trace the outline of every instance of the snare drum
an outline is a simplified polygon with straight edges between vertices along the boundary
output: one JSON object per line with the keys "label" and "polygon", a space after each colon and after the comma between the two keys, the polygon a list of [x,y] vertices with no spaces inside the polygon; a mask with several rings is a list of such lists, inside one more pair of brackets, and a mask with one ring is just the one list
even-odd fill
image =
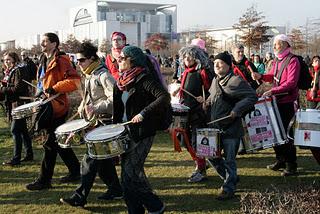
{"label": "snare drum", "polygon": [[187,123],[188,115],[190,108],[182,104],[171,104],[173,112],[172,114],[173,116],[173,120],[170,128],[172,129],[177,128],[181,128],[185,129],[187,127]]}
{"label": "snare drum", "polygon": [[39,111],[42,101],[37,101],[29,103],[19,106],[18,107],[13,109],[11,114],[13,119],[21,119],[25,118],[30,117],[34,114],[35,114]]}
{"label": "snare drum", "polygon": [[178,83],[172,83],[168,85],[168,92],[170,93],[171,97],[171,103],[178,104],[179,104],[179,93],[178,93],[174,96],[173,97],[173,93],[177,91],[180,87],[180,84]]}
{"label": "snare drum", "polygon": [[56,138],[59,146],[62,148],[69,148],[73,146],[78,146],[82,143],[83,137],[85,133],[85,129],[89,127],[91,124],[90,122],[86,121],[83,119],[76,119],[78,120],[73,120],[65,123],[59,126],[55,131]]}
{"label": "snare drum", "polygon": [[220,140],[220,132],[218,129],[208,128],[200,128],[202,129],[197,129],[196,138],[196,154],[198,157],[215,158],[221,157]]}
{"label": "snare drum", "polygon": [[320,111],[315,109],[309,109],[303,110],[299,109],[296,113],[295,131],[294,140],[294,145],[299,146],[311,148],[309,147],[320,147]]}
{"label": "snare drum", "polygon": [[108,125],[97,128],[89,132],[85,135],[84,139],[87,145],[88,150],[88,154],[91,158],[96,159],[105,159],[114,157],[124,153],[124,145],[127,141],[129,139],[128,134],[124,126],[119,124],[111,124],[113,125]]}
{"label": "snare drum", "polygon": [[[286,143],[287,136],[283,126],[281,118],[275,100],[272,98],[260,98],[255,105],[255,110],[247,115],[245,117],[245,125],[248,131],[250,141],[250,146],[245,144],[245,148],[247,152],[263,149],[269,148]],[[249,142],[244,142],[248,144]]]}

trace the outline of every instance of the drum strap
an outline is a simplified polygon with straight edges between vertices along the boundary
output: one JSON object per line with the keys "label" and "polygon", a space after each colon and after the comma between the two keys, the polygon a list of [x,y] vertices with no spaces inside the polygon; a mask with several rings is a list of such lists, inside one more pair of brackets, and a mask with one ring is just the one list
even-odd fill
{"label": "drum strap", "polygon": [[185,129],[180,128],[176,128],[171,130],[171,135],[174,145],[175,152],[176,151],[180,152],[182,151],[181,148],[180,143],[177,137],[178,132],[179,133],[182,134],[186,144],[188,150],[193,160],[196,160],[197,158],[194,150],[191,145],[187,134]]}

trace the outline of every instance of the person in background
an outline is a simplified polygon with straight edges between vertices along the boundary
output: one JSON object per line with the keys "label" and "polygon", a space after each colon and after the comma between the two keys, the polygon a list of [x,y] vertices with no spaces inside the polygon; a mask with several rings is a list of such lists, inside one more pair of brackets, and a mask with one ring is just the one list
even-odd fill
{"label": "person in background", "polygon": [[[13,139],[14,145],[13,157],[10,160],[3,162],[3,165],[7,165],[12,166],[20,165],[21,161],[31,161],[33,160],[33,156],[32,141],[28,131],[26,120],[25,118],[20,119],[16,119],[12,118],[11,113],[13,109],[17,107],[26,103],[26,100],[21,99],[20,96],[29,96],[29,92],[28,85],[22,80],[29,80],[31,75],[29,72],[18,66],[20,62],[19,56],[14,52],[8,52],[4,54],[4,64],[6,68],[4,77],[1,82],[0,93],[4,98],[7,116],[9,121],[11,122],[11,131]],[[24,145],[26,153],[24,158],[21,160],[22,144]]]}
{"label": "person in background", "polygon": [[232,61],[231,57],[226,51],[215,56],[214,61],[215,71],[217,75],[214,79],[209,90],[210,95],[203,105],[206,110],[208,107],[211,115],[211,120],[216,120],[223,117],[229,116],[229,118],[216,123],[212,124],[212,128],[222,131],[220,138],[220,142],[223,152],[223,157],[217,158],[209,158],[208,161],[214,167],[221,178],[224,182],[221,188],[221,191],[216,199],[221,200],[227,200],[233,198],[236,190],[236,185],[239,179],[237,173],[236,156],[240,143],[240,139],[244,134],[241,119],[243,113],[252,108],[258,99],[255,92],[249,84],[240,77],[233,74],[232,67]]}
{"label": "person in background", "polygon": [[[311,109],[315,109],[320,110],[320,96],[319,98],[320,92],[320,56],[318,55],[314,56],[313,56],[311,60],[312,63],[310,68],[310,72],[312,75],[313,79],[311,87],[307,92],[307,97],[306,95],[307,103],[307,108]],[[314,157],[320,165],[320,148],[314,148],[316,147],[310,149]]]}
{"label": "person in background", "polygon": [[56,140],[55,129],[64,123],[68,114],[69,106],[68,98],[66,93],[77,90],[80,86],[80,77],[73,68],[67,55],[59,51],[59,37],[54,33],[45,33],[42,38],[41,45],[43,54],[41,60],[38,71],[38,91],[36,96],[46,98],[57,95],[58,97],[43,105],[41,107],[37,120],[37,131],[44,129],[47,133],[47,138],[43,144],[44,154],[41,164],[40,173],[38,177],[32,182],[26,185],[26,188],[31,191],[52,188],[51,182],[55,168],[57,154],[58,153],[68,168],[69,174],[60,179],[61,183],[77,181],[80,179],[80,164],[72,148],[61,148]]}
{"label": "person in background", "polygon": [[257,69],[258,73],[263,74],[265,73],[265,66],[263,62],[261,60],[259,55],[257,53],[254,57],[254,63],[253,63],[254,65]]}
{"label": "person in background", "polygon": [[[298,58],[293,56],[291,52],[290,39],[284,34],[275,35],[273,46],[274,52],[276,59],[271,69],[268,73],[262,75],[258,73],[252,73],[252,78],[256,80],[262,80],[268,82],[273,82],[273,87],[269,90],[263,93],[263,97],[268,97],[279,94],[284,94],[286,95],[277,96],[276,101],[277,105],[284,128],[287,131],[290,121],[295,114],[295,103],[298,97],[298,88],[297,84],[299,79],[300,71],[300,64]],[[276,163],[267,166],[268,169],[276,171],[283,169],[282,176],[289,176],[297,174],[296,149],[293,143],[293,140],[289,140],[289,142],[278,146],[273,147],[276,154]],[[280,69],[285,62],[288,61],[287,65],[283,69],[282,75],[279,78]]]}
{"label": "person in background", "polygon": [[29,53],[26,51],[22,51],[21,53],[21,57],[22,61],[25,65],[26,66],[28,71],[30,74],[30,80],[27,80],[30,82],[34,80],[36,80],[37,68],[36,64],[29,58]]}
{"label": "person in background", "polygon": [[113,32],[111,35],[111,45],[112,43],[111,53],[107,55],[105,63],[108,69],[111,73],[115,80],[117,80],[119,77],[119,66],[117,60],[119,57],[122,49],[125,47],[126,43],[126,35],[120,32]]}
{"label": "person in background", "polygon": [[[129,143],[129,147],[125,153],[121,155],[121,182],[125,200],[129,214],[144,214],[146,208],[149,213],[155,213],[159,214],[164,212],[165,206],[158,196],[153,192],[148,181],[144,171],[144,163],[150,151],[157,128],[157,124],[163,119],[164,106],[170,106],[170,96],[166,89],[147,72],[145,55],[140,48],[133,46],[125,46],[118,57],[119,69],[122,75],[118,79],[114,89],[114,113],[113,115],[114,123],[122,123],[124,118],[131,122],[128,129],[130,138]],[[121,97],[124,91],[128,91],[128,97],[125,103]]]}
{"label": "person in background", "polygon": [[[113,86],[115,82],[114,78],[112,76],[102,64],[97,54],[97,47],[93,46],[90,42],[83,42],[77,52],[78,65],[85,76],[85,82],[84,97],[78,109],[81,118],[82,118],[95,124],[95,120],[99,124],[93,125],[97,128],[103,120],[103,124],[111,124],[113,111]],[[122,191],[114,164],[112,159],[107,159],[97,160],[92,158],[86,153],[83,158],[81,164],[81,183],[77,188],[72,196],[68,198],[61,198],[60,201],[72,206],[84,206],[87,202],[87,198],[94,181],[97,171],[100,178],[109,188],[104,194],[98,197],[98,199],[110,200],[122,198]]]}
{"label": "person in background", "polygon": [[264,61],[265,67],[265,73],[270,72],[268,71],[272,68],[273,58],[273,54],[271,52],[267,52],[265,58],[265,63]]}

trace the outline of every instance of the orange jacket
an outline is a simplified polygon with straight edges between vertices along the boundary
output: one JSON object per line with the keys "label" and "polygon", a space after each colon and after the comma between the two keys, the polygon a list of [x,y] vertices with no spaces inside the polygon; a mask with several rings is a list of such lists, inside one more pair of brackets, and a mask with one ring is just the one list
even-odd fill
{"label": "orange jacket", "polygon": [[[68,112],[69,108],[69,102],[66,93],[71,92],[77,89],[80,85],[80,77],[72,66],[69,59],[67,55],[60,55],[56,54],[54,58],[48,65],[46,70],[45,75],[42,80],[43,88],[44,91],[50,87],[54,89],[57,93],[61,93],[61,95],[55,99],[51,101],[53,108],[53,118],[58,118],[64,115]],[[48,94],[45,95],[49,96]]]}

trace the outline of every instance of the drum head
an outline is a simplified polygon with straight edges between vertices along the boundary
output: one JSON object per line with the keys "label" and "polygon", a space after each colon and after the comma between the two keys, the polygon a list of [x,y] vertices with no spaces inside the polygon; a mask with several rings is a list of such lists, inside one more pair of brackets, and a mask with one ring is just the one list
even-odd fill
{"label": "drum head", "polygon": [[56,129],[55,133],[68,133],[72,132],[85,128],[90,125],[90,122],[86,121],[83,119],[76,119],[78,120],[73,120],[65,123],[61,125]]}
{"label": "drum head", "polygon": [[118,136],[125,131],[125,127],[123,125],[117,124],[111,124],[113,125],[108,125],[97,128],[87,133],[85,137],[85,140],[90,142],[93,141],[97,141],[108,140],[114,138]]}
{"label": "drum head", "polygon": [[187,112],[191,109],[189,107],[182,104],[176,104],[172,103],[171,105],[174,112],[176,111],[177,112]]}
{"label": "drum head", "polygon": [[29,103],[16,107],[18,108],[16,108],[11,111],[21,111],[21,110],[35,107],[40,106],[40,105],[42,101],[37,101]]}

